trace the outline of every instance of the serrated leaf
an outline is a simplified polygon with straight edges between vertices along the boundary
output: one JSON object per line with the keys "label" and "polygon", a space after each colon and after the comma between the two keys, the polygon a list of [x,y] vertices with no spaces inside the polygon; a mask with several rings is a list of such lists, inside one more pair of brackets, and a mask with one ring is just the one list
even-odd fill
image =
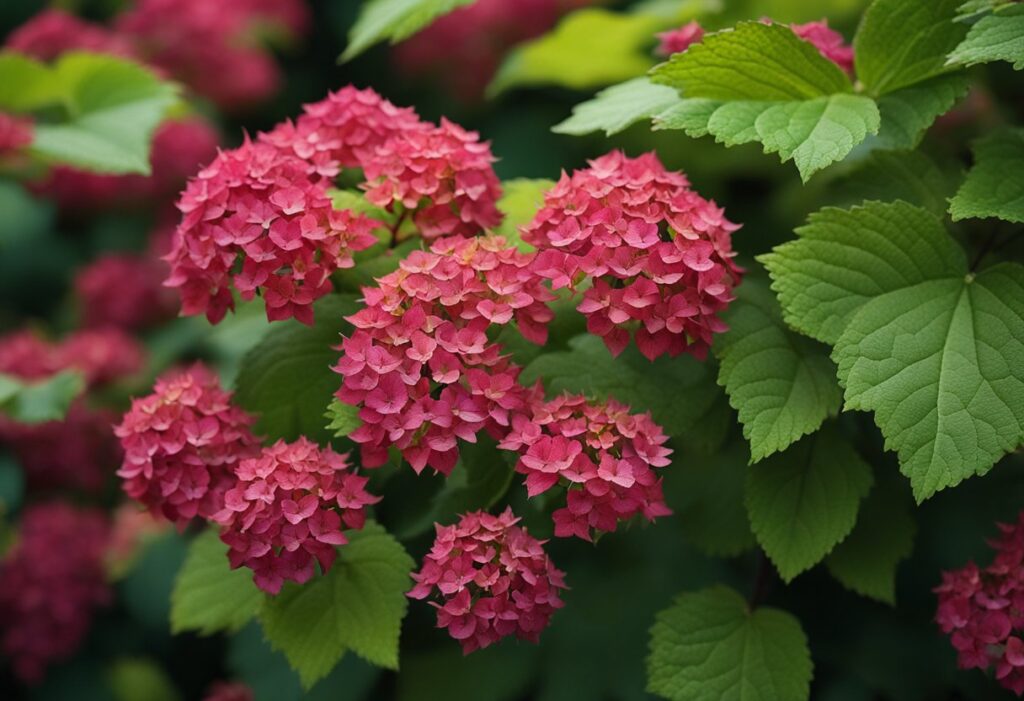
{"label": "serrated leaf", "polygon": [[974,145],[974,164],[957,193],[950,202],[949,211],[954,221],[969,218],[995,217],[1012,222],[1024,222],[1024,129],[1004,129],[979,139]]}
{"label": "serrated leaf", "polygon": [[375,665],[397,670],[399,633],[407,605],[406,593],[411,585],[410,572],[415,564],[401,545],[378,524],[369,521],[363,530],[346,532],[350,542],[340,547],[338,560],[328,573],[302,586],[287,584],[279,596],[267,599],[260,617],[267,638],[274,648],[283,652],[307,689],[330,672],[348,649]]}
{"label": "serrated leaf", "polygon": [[1015,70],[1024,69],[1024,6],[1015,3],[998,8],[996,12],[982,18],[973,25],[962,42],[949,53],[948,62],[952,64],[972,65],[996,61],[1006,61],[1012,63]]}
{"label": "serrated leaf", "polygon": [[396,43],[416,33],[438,18],[460,7],[470,4],[476,0],[369,0],[363,4],[358,18],[349,33],[348,44],[340,59],[344,61],[352,59],[374,44],[386,40]]}
{"label": "serrated leaf", "polygon": [[949,206],[947,199],[954,191],[956,184],[952,175],[941,168],[929,157],[918,151],[886,151],[878,150],[873,152],[853,169],[835,180],[834,195],[835,204],[846,205],[859,204],[868,200],[902,200],[924,208],[941,217]]}
{"label": "serrated leaf", "polygon": [[85,381],[81,373],[73,370],[65,370],[43,380],[35,381],[24,381],[12,376],[0,373],[0,413],[19,423],[33,424],[64,419],[71,404],[85,389]]}
{"label": "serrated leaf", "polygon": [[0,109],[16,112],[31,111],[48,105],[59,104],[63,97],[63,88],[53,71],[48,66],[21,54],[5,51],[0,54]]}
{"label": "serrated leaf", "polygon": [[215,529],[207,529],[190,543],[185,561],[175,580],[171,601],[171,629],[174,634],[193,630],[204,636],[223,631],[237,632],[256,615],[264,599],[262,592],[253,583],[251,570],[244,568],[232,570],[227,557],[227,546],[221,542]]}
{"label": "serrated leaf", "polygon": [[945,57],[961,40],[966,32],[966,27],[953,21],[962,0],[875,0],[865,12],[854,40],[856,74],[870,94],[877,97],[926,80],[949,70]]}
{"label": "serrated leaf", "polygon": [[885,484],[879,484],[862,503],[856,526],[848,537],[834,549],[825,561],[828,570],[843,586],[861,595],[879,600],[891,605],[895,605],[895,577],[897,564],[912,553],[916,525],[907,502],[907,496]]}
{"label": "serrated leaf", "polygon": [[61,86],[63,101],[70,115],[64,123],[36,123],[32,151],[43,158],[80,167],[96,172],[114,174],[137,173],[146,175],[150,174],[149,153],[153,132],[177,99],[175,86],[161,81],[146,68],[126,60],[104,55],[72,53],[63,55],[52,69]]}
{"label": "serrated leaf", "polygon": [[966,261],[963,251],[949,236],[935,215],[904,202],[888,203],[871,202],[849,209],[825,208],[811,215],[806,225],[797,229],[798,239],[781,245],[759,259],[770,272],[787,325],[824,343],[834,344],[854,313],[869,300],[890,291],[965,272]]}
{"label": "serrated leaf", "polygon": [[950,110],[967,92],[970,85],[966,74],[959,73],[937,77],[881,96],[876,102],[882,119],[876,141],[878,146],[885,149],[908,150],[916,147],[936,118]]}
{"label": "serrated leaf", "polygon": [[835,369],[825,346],[790,331],[784,324],[780,309],[766,282],[749,275],[737,290],[737,297],[723,319],[731,328],[715,340],[714,351],[720,362],[718,381],[729,396],[732,407],[738,411],[744,437],[750,442],[752,463],[788,447],[801,437],[818,429],[826,417],[837,414],[841,400],[841,392],[836,380]]}
{"label": "serrated leaf", "polygon": [[331,400],[325,416],[328,420],[327,428],[334,437],[346,437],[363,423],[359,418],[359,407],[343,403],[336,398]]}
{"label": "serrated leaf", "polygon": [[751,611],[741,596],[731,589],[719,586],[701,591],[681,594],[672,606],[659,613],[651,632],[648,666],[648,691],[672,701],[711,701],[756,699],[760,701],[801,701],[809,698],[809,688],[813,667],[805,636],[798,621],[788,613],[774,608],[761,608]]}
{"label": "serrated leaf", "polygon": [[607,136],[611,136],[640,121],[652,118],[681,101],[676,90],[667,86],[653,84],[648,77],[639,77],[605,89],[590,100],[576,105],[571,116],[551,129],[555,133],[581,135],[602,130]]}
{"label": "serrated leaf", "polygon": [[898,453],[902,472],[908,476],[918,501],[973,475],[986,473],[1001,456],[1019,445],[1024,436],[1024,266],[1003,264],[974,275],[960,274],[903,287],[873,299],[856,312],[838,340],[833,354],[845,392],[846,409],[872,411],[886,439],[886,447]]}
{"label": "serrated leaf", "polygon": [[545,85],[557,85],[580,90],[618,83],[644,74],[653,64],[648,49],[654,42],[654,33],[666,27],[666,21],[661,17],[645,14],[622,14],[599,8],[586,8],[567,15],[551,33],[520,45],[507,56],[488,89],[492,95],[513,87]]}
{"label": "serrated leaf", "polygon": [[340,344],[340,334],[350,327],[343,317],[353,314],[358,308],[356,295],[332,294],[317,301],[314,306],[316,324],[310,328],[292,319],[275,324],[258,344],[249,351],[243,359],[235,383],[235,401],[242,407],[258,416],[256,431],[270,440],[283,439],[291,442],[301,435],[322,443],[328,442],[333,434],[325,427],[324,412],[340,383],[339,377],[330,369],[338,360],[338,351],[332,348]]}
{"label": "serrated leaf", "polygon": [[504,216],[501,224],[495,229],[495,233],[503,236],[522,251],[530,251],[534,248],[523,242],[520,228],[531,221],[543,205],[545,192],[555,185],[554,180],[518,178],[502,182],[503,193],[497,204],[498,209]]}
{"label": "serrated leaf", "polygon": [[751,526],[760,545],[787,582],[819,562],[853,530],[861,500],[870,490],[873,479],[870,467],[833,427],[825,427],[816,434],[805,438],[785,452],[774,455],[747,471],[746,504]]}

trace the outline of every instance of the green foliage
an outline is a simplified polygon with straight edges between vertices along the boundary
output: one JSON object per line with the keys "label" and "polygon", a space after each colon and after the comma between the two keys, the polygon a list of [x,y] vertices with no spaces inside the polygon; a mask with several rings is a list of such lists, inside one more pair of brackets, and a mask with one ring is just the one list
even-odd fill
{"label": "green foliage", "polygon": [[388,40],[393,44],[411,36],[425,27],[438,18],[460,7],[470,4],[476,0],[371,0],[363,5],[358,19],[349,32],[348,44],[340,59],[346,62],[380,41]]}
{"label": "green foliage", "polygon": [[334,294],[318,300],[314,306],[317,323],[310,328],[295,320],[288,320],[274,325],[259,344],[252,348],[243,359],[235,384],[235,399],[239,405],[259,416],[255,431],[271,440],[281,439],[292,441],[302,435],[321,443],[328,443],[335,431],[325,426],[324,415],[340,382],[340,377],[330,369],[338,360],[338,351],[333,349],[341,342],[340,334],[350,327],[343,318],[358,310],[356,295]]}
{"label": "green foliage", "polygon": [[0,413],[20,423],[33,424],[63,419],[72,403],[85,389],[85,381],[81,373],[73,370],[64,370],[44,380],[36,381],[24,381],[10,375],[0,373]]}
{"label": "green foliage", "polygon": [[204,531],[190,543],[185,561],[176,578],[171,596],[171,630],[175,633],[194,631],[204,635],[225,631],[237,632],[256,615],[263,601],[263,595],[253,582],[251,571],[246,568],[231,570],[227,555],[227,546],[220,541],[216,529],[212,528]]}
{"label": "green foliage", "polygon": [[996,8],[994,12],[980,18],[970,29],[963,41],[950,52],[948,60],[950,64],[972,65],[996,61],[1004,61],[1011,62],[1015,71],[1024,68],[1024,8],[1018,4],[1007,4]]}
{"label": "green foliage", "polygon": [[790,331],[785,325],[777,302],[765,282],[750,275],[738,289],[737,298],[723,318],[731,328],[716,340],[714,351],[720,362],[718,382],[726,391],[743,427],[744,436],[750,443],[753,462],[785,449],[801,437],[816,430],[827,417],[838,412],[841,396],[833,365],[824,346]]}
{"label": "green foliage", "polygon": [[969,218],[995,217],[1008,221],[1020,223],[1024,221],[1024,129],[1005,129],[988,134],[974,144],[974,164],[954,198],[950,202],[949,211],[954,221]]}
{"label": "green foliage", "polygon": [[499,210],[504,216],[502,223],[495,229],[495,233],[503,236],[522,251],[529,251],[533,248],[521,240],[520,228],[530,222],[543,204],[545,192],[555,184],[552,180],[519,178],[502,182],[503,193],[497,204]]}
{"label": "green foliage", "polygon": [[341,438],[347,436],[362,424],[358,416],[359,410],[356,406],[343,403],[335,398],[329,404],[325,416],[329,421],[327,428],[334,437]]}
{"label": "green foliage", "polygon": [[117,701],[180,701],[181,697],[171,680],[160,666],[154,660],[143,658],[122,658],[115,661],[108,671],[109,684]]}
{"label": "green foliage", "polygon": [[61,102],[63,95],[60,84],[53,72],[48,66],[21,54],[12,52],[2,52],[0,56],[0,108],[14,112],[26,112]]}
{"label": "green foliage", "polygon": [[580,135],[603,130],[607,136],[611,136],[642,120],[653,118],[680,102],[678,93],[668,86],[653,84],[648,77],[639,77],[602,90],[591,100],[574,106],[572,116],[551,128],[553,132],[566,134]]}
{"label": "green foliage", "polygon": [[918,151],[885,151],[877,150],[835,181],[833,189],[835,203],[843,205],[859,204],[868,200],[902,200],[929,210],[939,216],[943,215],[948,206],[947,200],[954,192],[958,182],[932,159]]}
{"label": "green foliage", "polygon": [[885,94],[878,98],[877,103],[881,118],[881,125],[874,145],[879,148],[899,150],[916,148],[927,130],[938,116],[946,112],[968,92],[969,82],[965,74],[941,75],[920,83]]}
{"label": "green foliage", "polygon": [[834,428],[826,428],[800,442],[785,452],[774,456],[748,470],[746,486],[746,505],[752,528],[761,546],[787,582],[819,562],[853,530],[861,501],[872,485],[871,469]]}
{"label": "green foliage", "polygon": [[753,698],[765,701],[800,701],[808,698],[812,666],[806,638],[798,621],[786,612],[771,608],[750,609],[744,600],[733,590],[720,586],[701,591],[681,594],[672,607],[660,612],[651,631],[650,654],[648,659],[649,691],[672,701],[710,701]]}
{"label": "green foliage", "polygon": [[331,671],[346,651],[350,650],[375,665],[397,669],[399,632],[407,606],[406,592],[412,583],[409,574],[415,564],[399,543],[376,523],[368,522],[363,530],[346,532],[350,542],[340,548],[338,560],[328,573],[302,586],[287,584],[279,596],[267,599],[260,617],[267,638],[275,648],[283,652],[307,689]]}

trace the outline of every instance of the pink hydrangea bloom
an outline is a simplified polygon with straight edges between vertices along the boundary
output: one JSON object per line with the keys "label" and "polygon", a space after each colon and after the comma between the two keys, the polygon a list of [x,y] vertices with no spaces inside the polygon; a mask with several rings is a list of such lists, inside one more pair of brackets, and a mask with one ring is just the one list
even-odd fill
{"label": "pink hydrangea bloom", "polygon": [[310,325],[313,319],[312,302],[333,290],[329,275],[337,269],[353,266],[352,253],[374,244],[375,221],[350,211],[335,211],[327,194],[328,181],[315,172],[315,166],[268,143],[248,140],[239,148],[223,152],[189,183],[177,206],[184,215],[167,258],[173,268],[166,285],[179,289],[184,314],[204,313],[216,324],[234,304],[229,287],[233,284],[244,299],[252,299],[259,290],[264,297],[268,319],[277,320],[292,317]]}
{"label": "pink hydrangea bloom", "polygon": [[258,456],[241,460],[235,468],[236,484],[224,494],[224,508],[213,519],[222,525],[221,538],[229,547],[228,557],[233,568],[245,566],[253,570],[256,586],[270,593],[278,594],[285,580],[304,584],[315,574],[317,562],[323,572],[329,570],[336,557],[336,547],[347,543],[343,528],[361,529],[365,522],[365,507],[380,501],[365,490],[368,479],[354,473],[346,457],[301,438],[290,444],[281,441],[263,449]]}
{"label": "pink hydrangea bloom", "polygon": [[1024,695],[1024,511],[1015,524],[998,524],[1002,536],[991,543],[996,553],[991,565],[982,569],[972,562],[959,570],[944,572],[942,584],[935,589],[938,596],[936,619],[942,631],[948,635],[958,655],[959,666],[964,669],[994,669],[996,679],[1018,696]]}
{"label": "pink hydrangea bloom", "polygon": [[667,436],[648,414],[631,414],[628,407],[614,400],[592,402],[581,396],[567,395],[549,401],[536,403],[532,416],[515,416],[513,430],[498,446],[521,453],[515,471],[525,475],[528,494],[532,497],[547,491],[559,484],[566,486],[566,505],[553,513],[556,537],[574,536],[590,541],[594,531],[614,532],[620,522],[641,514],[650,521],[671,513],[664,501],[660,479],[654,470],[669,465],[671,450],[665,446]]}
{"label": "pink hydrangea bloom", "polygon": [[231,395],[222,389],[215,375],[199,363],[187,370],[170,372],[157,380],[152,395],[133,400],[131,408],[114,430],[124,450],[124,460],[118,474],[124,481],[125,492],[151,510],[182,526],[197,515],[208,518],[222,510],[223,494],[236,483],[233,471],[239,460],[256,455],[259,442],[250,429],[254,418],[231,404]]}
{"label": "pink hydrangea bloom", "polygon": [[676,29],[657,34],[660,43],[655,52],[660,56],[665,57],[685,51],[690,45],[701,42],[705,31],[697,21],[692,21]]}
{"label": "pink hydrangea bloom", "polygon": [[240,682],[226,682],[220,681],[213,684],[207,691],[203,698],[203,701],[254,701],[255,696],[251,688],[245,684]]}
{"label": "pink hydrangea bloom", "polygon": [[83,325],[90,327],[111,326],[128,330],[142,329],[175,316],[178,304],[175,294],[160,283],[166,275],[166,267],[160,260],[144,255],[122,254],[109,254],[78,270],[74,282],[75,293],[81,306]]}
{"label": "pink hydrangea bloom", "polygon": [[52,344],[36,333],[30,330],[18,330],[0,337],[0,373],[10,374],[26,380],[35,380],[47,378],[59,370],[56,366]]}
{"label": "pink hydrangea bloom", "polygon": [[854,73],[854,51],[853,47],[845,43],[844,36],[829,27],[826,18],[818,21],[801,24],[791,24],[790,27],[797,36],[814,45],[823,57],[833,62],[849,75]]}
{"label": "pink hydrangea bloom", "polygon": [[641,352],[651,360],[665,353],[676,355],[684,351],[705,358],[714,334],[727,328],[717,315],[733,300],[732,289],[739,282],[741,271],[734,263],[730,234],[739,227],[726,219],[722,210],[692,190],[684,174],[666,171],[653,152],[632,159],[616,150],[589,163],[591,167],[566,175],[545,195],[543,207],[523,230],[523,238],[539,250],[534,266],[539,275],[551,280],[554,288],[575,288],[586,279],[593,280],[577,309],[587,316],[588,331],[602,337],[609,350],[616,355],[626,347],[632,333]]}
{"label": "pink hydrangea bloom", "polygon": [[0,564],[0,646],[17,676],[27,683],[40,682],[49,664],[72,657],[89,631],[95,610],[111,601],[111,590],[105,579],[103,553],[107,539],[107,525],[101,512],[76,509],[66,503],[44,503],[27,507],[22,516],[17,539]]}
{"label": "pink hydrangea bloom", "polygon": [[415,251],[402,261],[397,271],[378,280],[378,288],[363,288],[365,307],[350,318],[356,330],[342,342],[343,354],[335,370],[345,378],[336,396],[342,401],[359,407],[362,425],[349,436],[361,446],[364,467],[383,465],[390,446],[397,448],[418,473],[428,466],[447,475],[458,458],[457,439],[473,441],[482,428],[499,438],[510,428],[512,415],[527,409],[528,390],[517,383],[519,371],[486,336],[488,328],[516,321],[522,334],[532,342],[543,343],[552,313],[546,304],[554,297],[530,270],[531,257],[508,246],[501,237],[449,238],[437,240],[429,251]]}
{"label": "pink hydrangea bloom", "polygon": [[30,119],[0,111],[0,157],[10,152],[16,152],[31,144],[33,140],[33,124]]}
{"label": "pink hydrangea bloom", "polygon": [[508,508],[503,514],[495,516],[479,511],[463,515],[457,524],[449,526],[436,525],[437,534],[431,550],[424,558],[421,570],[412,576],[416,584],[407,596],[417,599],[435,598],[430,602],[437,610],[437,626],[444,629],[462,645],[464,654],[486,647],[510,635],[536,643],[556,610],[563,606],[559,591],[565,588],[564,573],[556,568],[544,551],[544,542],[530,536]]}
{"label": "pink hydrangea bloom", "polygon": [[148,542],[170,530],[170,523],[157,514],[140,508],[135,502],[125,501],[114,509],[112,514],[109,540],[105,553],[105,561],[109,570],[124,572],[140,553]]}
{"label": "pink hydrangea bloom", "polygon": [[74,369],[81,372],[90,386],[102,385],[133,374],[142,368],[143,360],[143,349],[136,340],[118,329],[104,328],[80,330],[55,343],[48,341],[29,330],[16,331],[0,338],[0,372],[14,375],[27,380],[41,380],[65,369]]}
{"label": "pink hydrangea bloom", "polygon": [[102,26],[86,21],[59,9],[47,9],[37,14],[10,34],[6,41],[6,48],[46,61],[52,60],[66,52],[75,50],[110,54],[127,58],[135,58],[135,51],[129,40]]}

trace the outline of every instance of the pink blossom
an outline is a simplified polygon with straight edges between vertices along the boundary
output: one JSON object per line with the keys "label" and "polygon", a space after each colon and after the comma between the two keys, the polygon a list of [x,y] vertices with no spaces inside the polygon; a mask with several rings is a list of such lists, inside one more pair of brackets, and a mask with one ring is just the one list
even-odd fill
{"label": "pink blossom", "polygon": [[379,279],[377,288],[363,288],[365,307],[349,318],[356,330],[342,342],[343,355],[334,369],[345,378],[336,396],[342,401],[359,407],[362,424],[350,437],[361,445],[364,467],[383,465],[390,447],[398,449],[418,474],[427,466],[448,475],[458,458],[457,439],[473,442],[481,429],[500,439],[511,425],[511,417],[526,410],[530,392],[516,382],[520,371],[487,336],[487,329],[515,321],[525,338],[543,344],[552,313],[546,304],[554,297],[530,269],[531,256],[515,251],[501,237],[451,238],[436,240],[430,250],[411,253],[394,273]]}
{"label": "pink blossom", "polygon": [[253,570],[256,586],[270,593],[278,594],[285,580],[304,584],[314,575],[318,563],[322,572],[328,571],[336,558],[336,546],[348,543],[342,529],[361,529],[365,522],[365,508],[380,500],[364,490],[368,479],[354,473],[346,457],[301,438],[294,443],[278,442],[266,448],[257,456],[241,460],[235,469],[236,483],[224,494],[224,507],[213,519],[222,526],[221,538],[229,547],[228,557],[233,568],[245,566]]}
{"label": "pink blossom", "polygon": [[103,553],[108,537],[108,527],[101,512],[76,509],[66,503],[33,504],[23,512],[15,543],[0,563],[0,647],[18,677],[29,684],[41,681],[49,664],[72,657],[90,629],[95,611],[111,601],[111,589],[105,580]]}
{"label": "pink blossom", "polygon": [[938,598],[936,620],[944,634],[949,635],[961,668],[995,669],[995,679],[1018,696],[1024,694],[1024,568],[1024,511],[1015,524],[998,524],[1002,536],[991,543],[996,555],[991,564],[983,570],[972,562],[958,570],[943,572],[941,585],[935,588]]}
{"label": "pink blossom", "polygon": [[240,682],[226,682],[220,681],[214,683],[207,691],[202,701],[254,701],[255,696],[251,688],[245,684]]}
{"label": "pink blossom", "polygon": [[78,270],[74,282],[75,292],[81,306],[83,325],[90,327],[111,326],[127,330],[143,329],[173,317],[177,309],[177,297],[160,283],[166,275],[165,265],[158,259],[143,255],[123,254],[109,254]]}
{"label": "pink blossom", "polygon": [[628,407],[614,400],[595,402],[580,396],[566,395],[550,401],[535,403],[532,414],[515,416],[511,430],[499,447],[520,452],[516,471],[525,475],[528,494],[533,497],[560,484],[566,488],[566,505],[553,513],[556,537],[576,536],[589,541],[594,532],[614,532],[619,524],[641,513],[648,521],[671,513],[664,501],[660,477],[654,471],[670,464],[666,435],[648,414],[631,414]]}
{"label": "pink blossom", "polygon": [[41,380],[63,370],[74,369],[82,373],[90,386],[103,385],[133,374],[141,369],[143,362],[143,350],[137,341],[120,330],[112,328],[78,330],[58,342],[51,342],[28,330],[17,331],[0,338],[0,372],[10,374],[28,380]]}
{"label": "pink blossom", "polygon": [[158,379],[152,394],[136,400],[113,432],[121,441],[125,456],[118,474],[124,481],[125,492],[155,513],[159,513],[182,526],[197,515],[208,519],[223,509],[223,494],[235,484],[234,467],[240,460],[258,453],[258,441],[250,429],[254,418],[230,404],[231,394],[222,390],[214,374],[199,363],[187,370],[171,372]]}
{"label": "pink blossom", "polygon": [[577,289],[584,280],[592,280],[577,309],[586,315],[589,331],[602,337],[612,354],[621,353],[633,335],[640,351],[651,360],[665,353],[676,355],[684,351],[705,358],[714,334],[727,328],[717,315],[733,300],[732,289],[739,282],[741,271],[734,263],[730,234],[739,227],[726,219],[722,210],[690,189],[684,174],[666,171],[652,152],[633,159],[617,150],[590,162],[591,167],[566,175],[545,195],[544,205],[523,231],[523,238],[539,250],[533,269],[557,288]]}
{"label": "pink blossom", "polygon": [[486,647],[509,635],[536,643],[555,611],[563,606],[558,590],[566,588],[563,572],[556,568],[544,551],[544,542],[530,536],[509,508],[500,515],[494,516],[480,511],[464,514],[456,525],[448,526],[436,525],[436,537],[431,550],[424,558],[421,570],[412,576],[416,584],[407,596],[417,599],[433,598],[430,604],[437,609],[437,626],[448,630],[449,634],[461,644],[464,654]]}
{"label": "pink blossom", "polygon": [[44,61],[54,60],[65,52],[76,50],[110,54],[127,58],[135,58],[135,52],[131,42],[124,37],[100,25],[89,22],[59,9],[47,9],[37,14],[12,32],[4,43],[7,48]]}
{"label": "pink blossom", "polygon": [[660,43],[656,50],[657,55],[664,57],[685,51],[690,45],[701,42],[705,31],[697,21],[692,21],[678,28],[657,34]]}
{"label": "pink blossom", "polygon": [[842,35],[829,27],[826,18],[818,21],[801,24],[791,24],[790,27],[797,36],[815,46],[823,57],[833,62],[849,75],[854,73],[854,48],[846,43]]}
{"label": "pink blossom", "polygon": [[32,143],[34,136],[33,123],[31,119],[0,111],[0,156],[19,151]]}

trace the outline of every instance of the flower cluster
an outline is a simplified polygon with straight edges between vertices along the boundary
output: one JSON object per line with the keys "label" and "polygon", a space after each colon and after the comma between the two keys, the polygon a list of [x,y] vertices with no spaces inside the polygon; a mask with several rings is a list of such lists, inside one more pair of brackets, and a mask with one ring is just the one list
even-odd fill
{"label": "flower cluster", "polygon": [[499,438],[511,425],[511,415],[527,410],[528,390],[517,383],[519,371],[487,337],[488,327],[516,321],[522,334],[532,342],[543,343],[552,313],[546,303],[554,297],[530,270],[531,257],[509,247],[502,237],[450,238],[437,240],[429,251],[415,251],[401,262],[398,270],[378,280],[378,288],[363,288],[365,307],[349,318],[356,330],[342,342],[343,354],[335,370],[345,378],[336,396],[343,402],[360,407],[361,426],[349,436],[361,445],[364,467],[383,465],[390,445],[398,449],[418,473],[427,466],[448,475],[458,459],[457,438],[473,441],[482,428]]}
{"label": "flower cluster", "polygon": [[213,519],[222,526],[221,538],[229,547],[228,556],[233,569],[245,565],[253,570],[256,586],[270,593],[278,594],[285,580],[303,584],[315,574],[317,562],[325,573],[336,559],[336,546],[346,544],[343,528],[361,529],[365,521],[364,508],[380,500],[365,491],[367,479],[354,473],[345,455],[321,448],[304,438],[290,444],[280,440],[254,457],[241,460],[234,469],[235,483],[224,495],[224,508]]}
{"label": "flower cluster", "polygon": [[523,231],[523,238],[539,250],[534,266],[538,274],[552,281],[553,288],[575,287],[588,278],[594,283],[584,291],[578,310],[587,316],[588,331],[602,337],[608,348],[616,355],[628,345],[631,331],[641,352],[649,358],[684,352],[705,358],[714,333],[726,328],[717,316],[729,303],[741,272],[732,260],[731,233],[739,227],[726,219],[722,210],[690,189],[684,174],[666,171],[652,152],[632,159],[617,150],[590,162],[590,167],[562,177],[545,195],[544,205]]}
{"label": "flower cluster", "polygon": [[9,153],[16,152],[31,144],[33,140],[33,125],[32,120],[4,112],[0,112],[0,157]]}
{"label": "flower cluster", "polygon": [[107,539],[107,526],[101,513],[89,511],[80,511],[64,503],[45,503],[28,507],[23,514],[16,542],[0,566],[0,646],[17,676],[28,683],[40,682],[49,664],[72,656],[88,632],[95,610],[110,601],[111,593],[103,570],[103,552]]}
{"label": "flower cluster", "polygon": [[797,36],[815,46],[823,57],[833,62],[849,75],[854,73],[854,51],[851,45],[846,44],[843,36],[828,26],[827,20],[823,20],[801,24],[791,24],[790,27]]}
{"label": "flower cluster", "polygon": [[411,575],[416,583],[408,595],[419,600],[436,596],[437,625],[461,643],[464,654],[486,647],[509,635],[535,642],[555,611],[562,606],[559,590],[566,588],[563,572],[556,568],[544,551],[544,542],[530,536],[509,509],[497,516],[477,511],[463,515],[457,524],[449,526],[436,525],[436,539],[419,572]]}
{"label": "flower cluster", "polygon": [[75,277],[74,288],[82,309],[82,321],[85,326],[94,328],[111,326],[127,330],[139,330],[173,317],[177,309],[176,295],[160,283],[165,274],[165,265],[151,256],[127,254],[112,254],[100,258],[79,270]]}
{"label": "flower cluster", "polygon": [[521,453],[515,471],[526,475],[526,487],[530,497],[547,491],[559,483],[567,487],[566,505],[553,513],[556,537],[574,536],[590,541],[594,531],[614,532],[619,522],[640,514],[651,520],[671,513],[665,503],[660,479],[653,470],[668,465],[671,450],[665,446],[667,436],[648,414],[631,414],[628,407],[614,400],[592,402],[581,396],[566,395],[550,401],[536,404],[532,416],[517,416],[512,430],[498,446]]}
{"label": "flower cluster", "polygon": [[215,682],[207,691],[202,701],[254,701],[255,696],[251,688],[245,684],[240,682]]}
{"label": "flower cluster", "polygon": [[60,341],[53,343],[28,330],[17,331],[0,338],[0,371],[28,380],[43,379],[65,369],[74,369],[81,372],[90,386],[96,386],[108,383],[137,372],[143,365],[143,351],[138,342],[124,332],[114,328],[80,330],[70,334]]}
{"label": "flower cluster", "polygon": [[5,43],[6,48],[46,61],[56,59],[63,53],[74,50],[110,54],[126,58],[136,58],[136,53],[130,39],[104,27],[84,20],[59,9],[47,9],[37,14],[10,34]]}
{"label": "flower cluster", "polygon": [[659,45],[656,50],[657,55],[664,57],[685,51],[690,45],[700,42],[704,35],[704,28],[696,21],[692,21],[676,29],[657,34]]}
{"label": "flower cluster", "polygon": [[942,584],[935,589],[938,597],[936,620],[944,633],[948,634],[957,653],[959,666],[964,669],[978,668],[985,670],[994,667],[996,677],[1002,685],[1019,696],[1024,694],[1024,511],[1015,524],[999,524],[1002,536],[991,544],[996,552],[992,564],[983,569],[972,562],[959,570],[944,572]]}
{"label": "flower cluster", "polygon": [[258,452],[258,441],[251,431],[252,417],[230,403],[230,394],[222,389],[213,373],[197,363],[188,370],[172,372],[158,379],[151,395],[133,400],[131,408],[114,430],[124,450],[124,460],[118,474],[123,480],[126,493],[153,511],[161,513],[172,521],[183,525],[196,515],[209,518],[221,510],[224,493],[234,485],[233,470],[237,462]]}

